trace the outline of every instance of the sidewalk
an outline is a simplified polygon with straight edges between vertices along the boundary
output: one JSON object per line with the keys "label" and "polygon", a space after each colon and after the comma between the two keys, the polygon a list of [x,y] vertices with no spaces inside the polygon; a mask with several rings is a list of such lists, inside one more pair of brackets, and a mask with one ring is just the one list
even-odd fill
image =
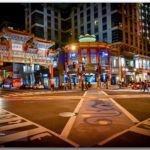
{"label": "sidewalk", "polygon": [[[75,121],[67,138],[77,143],[82,147],[89,147],[93,146],[115,134],[129,128],[130,127],[134,125],[136,121],[138,120],[134,119],[131,120],[132,117],[127,117],[129,116],[125,115],[125,111],[120,108],[119,107],[113,100],[109,99],[103,91],[96,89],[89,89],[86,94],[84,96],[87,98],[83,98],[83,102],[81,107],[76,117]],[[95,96],[100,97],[94,100],[90,99],[90,96]]]}

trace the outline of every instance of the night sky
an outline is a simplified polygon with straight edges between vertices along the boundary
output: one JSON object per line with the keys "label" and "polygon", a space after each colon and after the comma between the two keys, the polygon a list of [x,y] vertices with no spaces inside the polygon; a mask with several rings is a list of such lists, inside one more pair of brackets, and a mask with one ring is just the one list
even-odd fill
{"label": "night sky", "polygon": [[22,4],[16,3],[0,3],[0,24],[4,22],[4,21],[6,22],[10,22],[21,28],[24,29],[25,23],[25,16],[23,2]]}

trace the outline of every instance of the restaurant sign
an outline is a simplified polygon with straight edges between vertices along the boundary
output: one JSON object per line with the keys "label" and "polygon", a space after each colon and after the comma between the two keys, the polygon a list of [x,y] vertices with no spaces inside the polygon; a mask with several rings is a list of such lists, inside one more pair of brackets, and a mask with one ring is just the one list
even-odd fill
{"label": "restaurant sign", "polygon": [[18,51],[22,51],[23,49],[23,45],[21,44],[16,43],[12,43],[12,50]]}

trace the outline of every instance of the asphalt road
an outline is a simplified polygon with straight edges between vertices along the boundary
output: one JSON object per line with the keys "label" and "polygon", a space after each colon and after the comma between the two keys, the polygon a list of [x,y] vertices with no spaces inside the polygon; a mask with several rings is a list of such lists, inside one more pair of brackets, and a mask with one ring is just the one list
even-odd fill
{"label": "asphalt road", "polygon": [[[19,137],[24,130],[26,131],[33,130],[29,135],[31,134],[31,136],[25,137],[20,138],[18,143],[18,140],[5,142],[5,144],[0,144],[1,147],[10,147],[10,146],[14,147],[15,145],[20,146],[26,147],[28,145],[29,147],[34,146],[45,147],[43,146],[50,147],[75,147],[79,144],[70,139],[60,137],[61,133],[68,122],[69,117],[64,117],[60,116],[60,113],[67,112],[73,112],[79,103],[84,93],[80,90],[68,91],[51,92],[47,90],[46,91],[40,90],[35,91],[33,90],[15,90],[11,91],[7,90],[5,91],[0,91],[0,109],[8,111],[9,112],[3,115],[3,111],[0,111],[0,127],[0,139],[4,137],[4,141],[10,138],[10,139],[15,137],[10,137],[8,136],[5,140],[4,136],[8,133],[2,132],[10,128],[13,128],[8,132],[18,132],[17,136]],[[137,98],[118,98],[114,100],[122,106],[140,121],[146,120],[146,119],[150,118],[150,107],[149,98],[140,98],[140,95],[146,94],[142,92],[128,90],[124,91],[119,91],[107,90],[105,91],[111,98],[111,95],[137,95]],[[92,145],[95,147],[101,147],[132,146],[136,146],[134,143],[139,140],[144,139],[146,143],[141,143],[139,142],[139,146],[149,146],[150,139],[144,135],[144,137],[135,134],[128,130],[128,132],[113,140],[103,145]],[[137,140],[133,141],[125,140],[126,139],[133,138],[137,136]],[[16,115],[19,115],[19,120],[15,120],[17,118],[12,118]],[[20,127],[16,129],[16,126],[26,126],[24,127]],[[27,123],[23,124],[26,118]],[[37,129],[34,129],[34,126],[37,126]],[[35,139],[29,141],[26,139]],[[120,145],[116,144],[120,141]],[[29,127],[24,125],[29,124]],[[88,97],[93,96],[89,94]],[[14,112],[14,115],[10,114]],[[37,137],[37,132],[39,134]],[[33,133],[36,133],[34,136]],[[25,136],[27,133],[25,132]],[[47,141],[51,141],[50,143]],[[81,109],[82,111],[82,104]],[[12,115],[12,117],[9,116]],[[20,120],[21,116],[21,122]]]}

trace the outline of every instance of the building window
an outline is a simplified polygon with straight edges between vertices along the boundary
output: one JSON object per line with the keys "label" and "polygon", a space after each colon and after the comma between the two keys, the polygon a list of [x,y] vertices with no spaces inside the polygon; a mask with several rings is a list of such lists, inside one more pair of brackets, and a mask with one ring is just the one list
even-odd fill
{"label": "building window", "polygon": [[90,3],[87,3],[87,7],[90,7]]}
{"label": "building window", "polygon": [[98,12],[95,12],[94,14],[94,18],[98,18]]}
{"label": "building window", "polygon": [[102,15],[105,15],[106,13],[106,9],[103,9],[102,11]]}
{"label": "building window", "polygon": [[37,24],[42,24],[43,26],[44,22],[44,18],[43,15],[36,12],[32,14],[32,24],[39,23]]}
{"label": "building window", "polygon": [[51,27],[51,21],[48,21],[48,24],[47,24],[50,29]]}
{"label": "building window", "polygon": [[120,42],[123,40],[122,39],[122,31],[118,29],[114,30],[112,32],[112,43],[117,42],[121,41]]}
{"label": "building window", "polygon": [[91,23],[87,24],[87,29],[90,29],[91,28],[91,24],[89,24]]}
{"label": "building window", "polygon": [[99,35],[96,35],[96,41],[99,41]]}
{"label": "building window", "polygon": [[51,29],[48,29],[48,40],[51,40]]}
{"label": "building window", "polygon": [[105,18],[107,17],[103,17],[102,20],[103,24],[106,24],[107,19]]}
{"label": "building window", "polygon": [[58,12],[56,10],[54,13],[56,17],[58,16]]}
{"label": "building window", "polygon": [[94,24],[95,33],[99,32],[98,31],[98,19],[95,19]]}
{"label": "building window", "polygon": [[120,15],[117,11],[115,14],[114,12],[111,16],[111,26],[113,27],[121,25],[122,21],[121,13]]}
{"label": "building window", "polygon": [[90,9],[87,10],[87,15],[90,15]]}
{"label": "building window", "polygon": [[76,15],[77,13],[77,9],[75,7],[74,12]]}
{"label": "building window", "polygon": [[91,21],[90,20],[90,16],[87,17],[87,22]]}
{"label": "building window", "polygon": [[80,16],[80,24],[83,24],[83,13],[81,13]]}
{"label": "building window", "polygon": [[94,12],[98,12],[98,5],[96,3],[94,6]]}
{"label": "building window", "polygon": [[106,8],[106,3],[102,3],[102,9]]}
{"label": "building window", "polygon": [[47,9],[47,13],[50,15],[51,14],[51,10]]}
{"label": "building window", "polygon": [[107,33],[103,33],[103,42],[107,42]]}
{"label": "building window", "polygon": [[80,11],[84,10],[83,9],[83,5],[81,6],[80,7]]}
{"label": "building window", "polygon": [[85,27],[81,26],[81,34],[84,34],[84,28]]}
{"label": "building window", "polygon": [[103,25],[103,31],[106,30],[107,30],[107,25],[105,25],[107,24]]}
{"label": "building window", "polygon": [[32,29],[32,33],[36,34],[34,35],[41,38],[44,38],[44,28],[36,26],[35,25]]}

